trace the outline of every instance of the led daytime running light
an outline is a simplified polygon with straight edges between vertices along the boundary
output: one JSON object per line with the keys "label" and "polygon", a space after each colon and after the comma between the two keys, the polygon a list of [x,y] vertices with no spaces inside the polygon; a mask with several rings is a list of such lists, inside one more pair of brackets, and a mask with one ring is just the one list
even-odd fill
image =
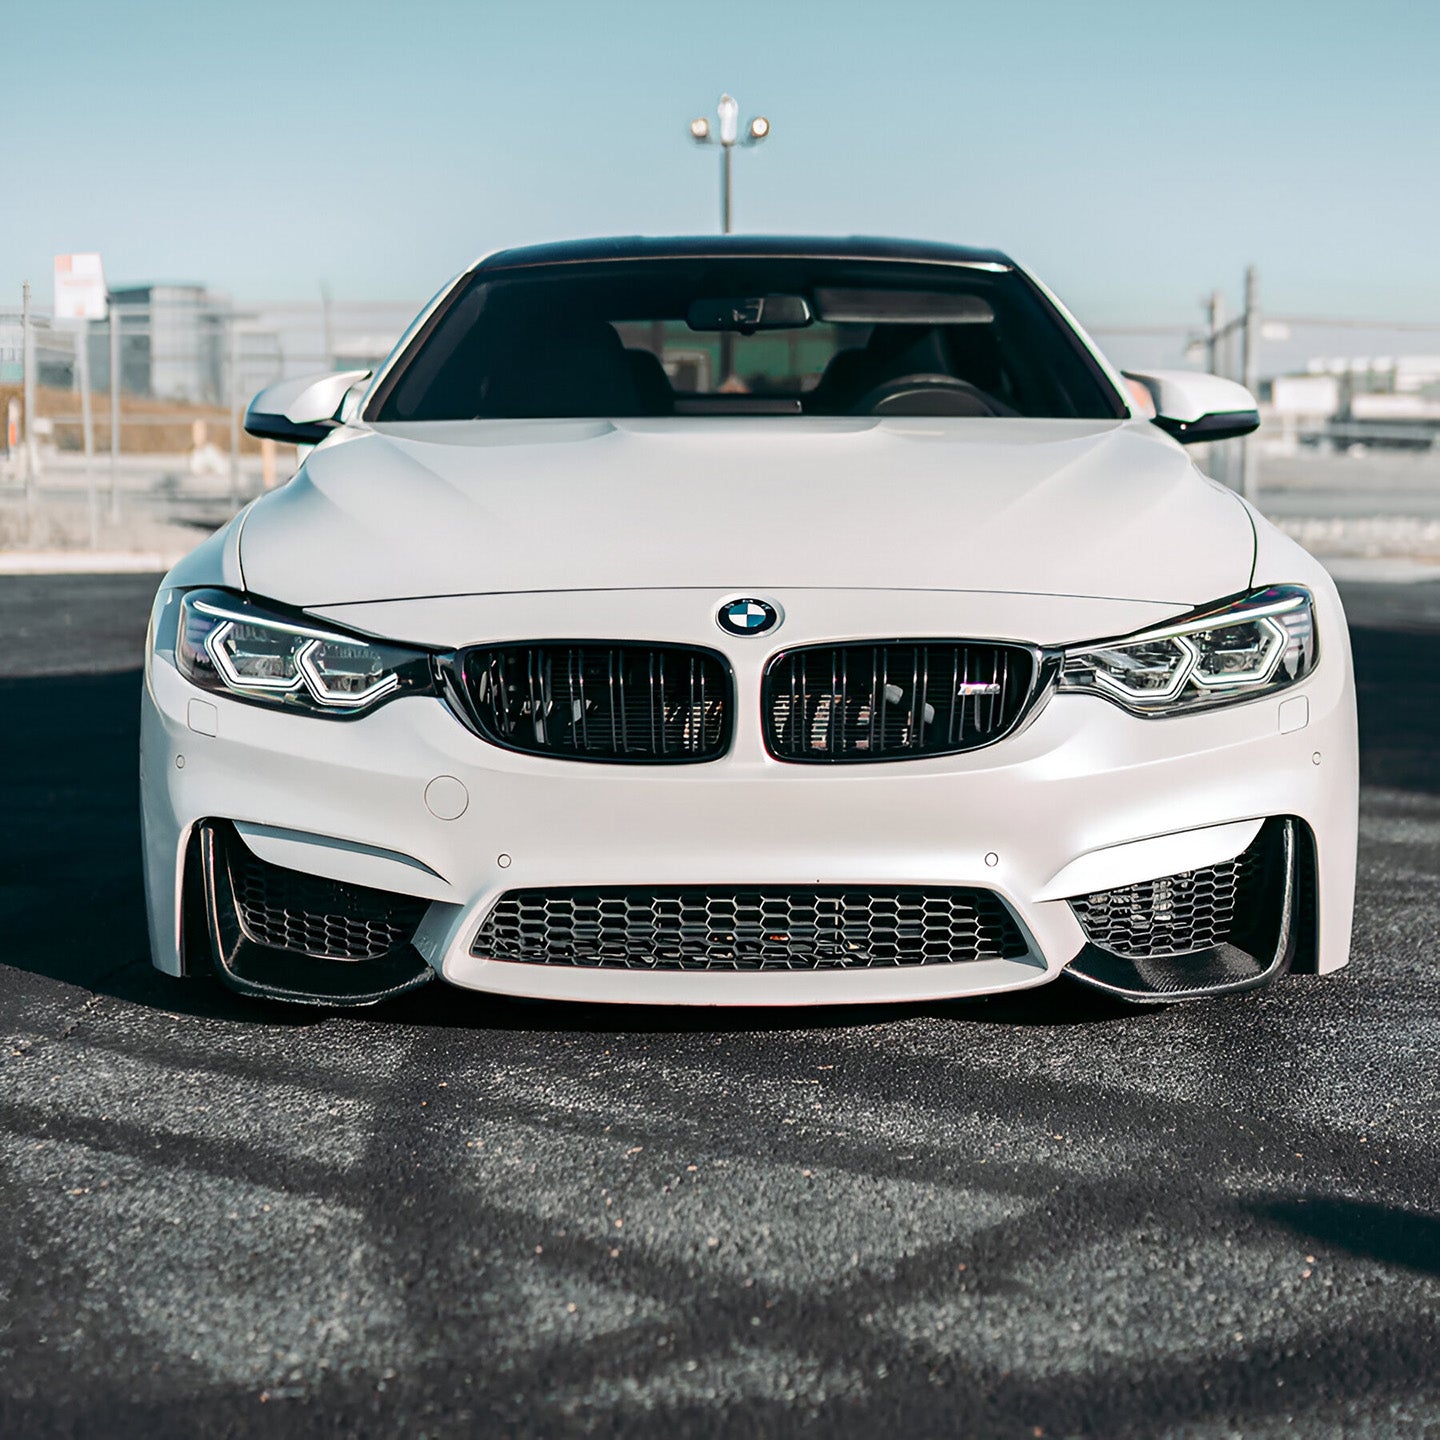
{"label": "led daytime running light", "polygon": [[[1288,640],[1287,632],[1272,619],[1263,616],[1252,621],[1271,634],[1276,642],[1272,649],[1262,673],[1237,679],[1222,675],[1207,675],[1199,669],[1198,651],[1196,661],[1191,670],[1191,678],[1199,685],[1213,689],[1263,685],[1269,683],[1282,660]],[[1186,644],[1191,643],[1177,636],[1179,643]]]}
{"label": "led daytime running light", "polygon": [[1198,611],[1173,623],[1101,643],[1074,646],[1065,651],[1057,688],[1064,692],[1097,694],[1136,715],[1150,718],[1186,713],[1251,699],[1286,688],[1307,677],[1317,661],[1312,595],[1301,586],[1271,586]]}
{"label": "led daytime running light", "polygon": [[1276,601],[1251,605],[1244,600],[1222,610],[1214,610],[1191,620],[1126,637],[1123,642],[1126,647],[1157,640],[1172,639],[1223,628],[1227,626],[1306,610],[1312,603],[1308,592],[1278,586],[1291,592]]}
{"label": "led daytime running light", "polygon": [[[1159,637],[1172,641],[1185,653],[1185,659],[1166,686],[1158,690],[1146,692],[1146,699],[1165,700],[1180,692],[1200,661],[1200,652],[1193,643],[1179,636]],[[1095,674],[1095,685],[1127,699],[1133,699],[1136,692],[1126,688],[1106,672],[1097,668]],[[1086,653],[1095,654],[1104,652],[1093,651]],[[1117,650],[1128,647],[1115,646]]]}
{"label": "led daytime running light", "polygon": [[[248,620],[242,622],[231,619],[226,621],[208,634],[204,642],[204,649],[219,673],[228,685],[237,690],[253,690],[287,694],[303,684],[303,677],[298,669],[294,677],[287,679],[267,679],[241,676],[235,669],[229,655],[224,649],[223,642],[240,623],[254,624]],[[267,628],[283,634],[287,633],[281,626],[264,626],[259,628]]]}
{"label": "led daytime running light", "polygon": [[399,693],[435,693],[429,653],[388,642],[326,630],[259,609],[219,591],[190,592],[181,601],[178,633],[174,641],[177,667],[194,685],[266,704],[344,717],[358,714]]}
{"label": "led daytime running light", "polygon": [[331,694],[326,688],[324,679],[315,663],[315,654],[326,641],[312,640],[297,654],[297,666],[313,697],[319,704],[345,708],[358,708],[370,704],[399,687],[400,682],[398,674],[392,671],[367,689],[338,696]]}

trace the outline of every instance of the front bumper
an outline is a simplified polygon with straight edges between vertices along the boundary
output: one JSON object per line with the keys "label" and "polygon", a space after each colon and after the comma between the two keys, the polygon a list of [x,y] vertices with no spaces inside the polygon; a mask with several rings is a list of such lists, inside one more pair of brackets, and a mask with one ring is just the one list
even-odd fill
{"label": "front bumper", "polygon": [[[1338,608],[1317,618],[1331,642],[1312,677],[1280,697],[1168,720],[1141,720],[1094,696],[1054,695],[1023,730],[989,749],[935,759],[860,766],[810,767],[778,763],[764,752],[756,707],[744,704],[766,656],[749,640],[732,643],[740,705],[732,750],[719,762],[677,767],[591,765],[512,754],[477,739],[436,698],[400,698],[362,719],[339,723],[263,709],[197,691],[161,656],[149,665],[142,721],[142,782],[147,888],[155,963],[182,974],[182,896],[187,846],[199,821],[234,821],[246,846],[269,864],[431,901],[413,944],[430,969],[459,986],[512,995],[634,1003],[778,1005],[937,999],[1023,988],[1055,978],[1086,943],[1069,898],[1231,859],[1246,848],[1267,816],[1294,816],[1315,841],[1316,970],[1335,970],[1348,955],[1354,873],[1356,744],[1348,654]],[[471,941],[504,891],[557,886],[723,886],[965,886],[995,892],[1011,910],[1030,943],[1026,957],[916,966],[827,971],[646,972],[498,961],[471,954]]]}

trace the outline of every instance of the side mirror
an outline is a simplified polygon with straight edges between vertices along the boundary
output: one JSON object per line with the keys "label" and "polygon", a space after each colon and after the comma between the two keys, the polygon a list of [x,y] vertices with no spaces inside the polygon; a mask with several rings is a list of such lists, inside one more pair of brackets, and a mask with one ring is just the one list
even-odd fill
{"label": "side mirror", "polygon": [[348,393],[372,374],[369,370],[354,370],[298,378],[279,382],[264,389],[255,396],[246,412],[244,428],[252,436],[301,445],[316,445],[341,423],[340,414]]}
{"label": "side mirror", "polygon": [[1236,382],[1209,374],[1189,371],[1127,372],[1124,377],[1140,384],[1151,395],[1155,410],[1153,422],[1182,444],[1228,439],[1253,433],[1260,425],[1257,402],[1248,390]]}

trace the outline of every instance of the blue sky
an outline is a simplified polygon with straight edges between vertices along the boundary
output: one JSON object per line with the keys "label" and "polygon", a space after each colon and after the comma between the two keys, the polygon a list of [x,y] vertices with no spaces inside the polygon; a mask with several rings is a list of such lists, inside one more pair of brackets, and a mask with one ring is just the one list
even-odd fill
{"label": "blue sky", "polygon": [[1269,310],[1440,320],[1440,0],[1256,0],[1166,4],[1022,0],[631,3],[385,3],[9,0],[5,13],[0,310],[16,305],[24,277],[48,305],[53,252],[99,249],[112,283],[195,278],[246,300],[313,299],[323,279],[340,299],[423,299],[477,254],[502,245],[581,234],[704,231],[718,225],[716,157],[689,144],[685,125],[727,89],[774,124],[772,139],[735,159],[739,230],[902,234],[999,245],[1035,267],[1089,323],[1141,323],[1194,318],[1199,295],[1219,284],[1237,298],[1243,265],[1258,263]]}

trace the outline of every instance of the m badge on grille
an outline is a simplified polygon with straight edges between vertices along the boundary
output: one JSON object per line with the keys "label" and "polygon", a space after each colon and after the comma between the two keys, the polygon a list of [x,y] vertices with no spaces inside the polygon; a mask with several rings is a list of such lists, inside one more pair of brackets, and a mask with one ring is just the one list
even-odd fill
{"label": "m badge on grille", "polygon": [[734,635],[746,636],[762,634],[774,628],[780,621],[779,610],[773,605],[754,597],[743,597],[725,603],[718,612],[717,622],[722,630]]}

